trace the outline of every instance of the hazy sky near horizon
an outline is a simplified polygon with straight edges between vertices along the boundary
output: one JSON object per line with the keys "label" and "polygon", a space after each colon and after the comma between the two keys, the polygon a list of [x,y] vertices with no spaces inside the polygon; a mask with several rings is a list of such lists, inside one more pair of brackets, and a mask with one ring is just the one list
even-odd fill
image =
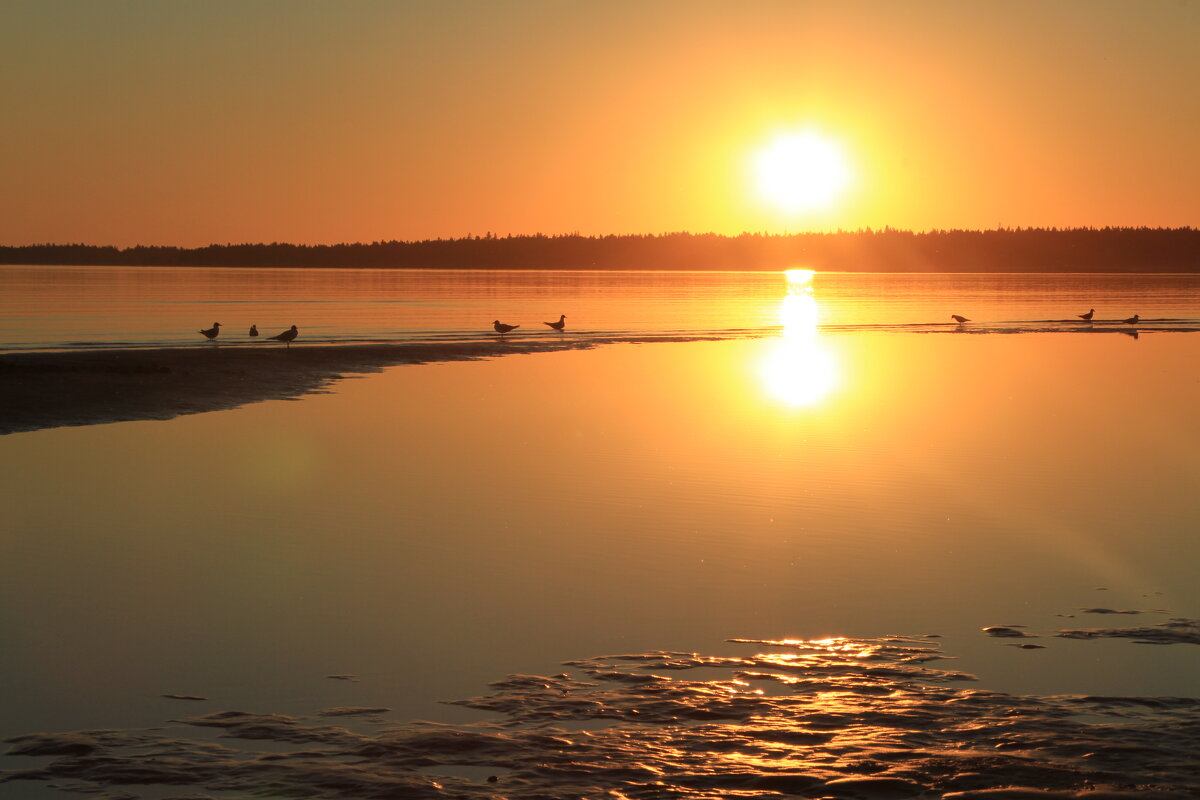
{"label": "hazy sky near horizon", "polygon": [[[911,228],[1200,224],[1200,3],[1195,0],[1061,0],[1057,2],[873,2],[543,1],[315,2],[311,0],[6,0],[0,7],[0,88],[6,120],[0,127],[0,243],[178,244],[271,241],[309,243],[450,237],[471,234],[791,231],[868,226]],[[841,147],[853,177],[839,201],[828,207],[789,211],[769,204],[753,189],[750,164],[773,137],[792,131],[811,131]]]}

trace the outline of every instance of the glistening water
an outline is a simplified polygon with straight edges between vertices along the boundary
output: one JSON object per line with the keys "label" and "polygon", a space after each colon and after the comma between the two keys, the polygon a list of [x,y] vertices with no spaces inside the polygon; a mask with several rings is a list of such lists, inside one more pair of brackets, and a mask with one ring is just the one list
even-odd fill
{"label": "glistening water", "polygon": [[[773,330],[756,339],[601,347],[483,361],[402,367],[338,384],[334,393],[195,416],[13,434],[0,439],[6,479],[0,489],[3,735],[18,738],[4,769],[46,771],[0,784],[3,797],[63,796],[45,785],[146,797],[628,796],[632,797],[929,796],[1019,785],[1070,793],[1101,785],[1132,793],[1156,786],[1196,796],[1185,766],[1195,749],[1199,598],[1195,581],[1200,380],[1194,372],[1200,336],[1143,328],[1138,337],[1044,330],[1016,335],[917,335],[894,325],[935,322],[933,309],[970,316],[974,327],[1012,320],[1058,320],[1088,310],[1097,295],[1148,318],[1195,319],[1191,294],[1158,295],[1131,277],[1131,294],[1075,276],[1069,298],[1004,288],[1002,277],[981,276],[968,304],[958,289],[864,330],[827,329],[821,276],[796,288],[775,275]],[[875,315],[902,291],[871,275],[858,302]],[[724,305],[713,298],[711,317],[745,329],[746,289]],[[852,327],[853,292],[844,286],[834,307]],[[627,320],[652,308],[631,298]],[[679,330],[706,329],[699,313]],[[621,307],[611,295],[592,308]]]}

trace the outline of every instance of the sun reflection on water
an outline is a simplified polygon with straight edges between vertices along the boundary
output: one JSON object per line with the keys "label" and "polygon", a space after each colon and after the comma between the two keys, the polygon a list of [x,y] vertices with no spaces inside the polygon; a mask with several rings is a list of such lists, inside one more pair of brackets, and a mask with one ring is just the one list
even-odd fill
{"label": "sun reflection on water", "polygon": [[813,288],[814,271],[806,269],[785,270],[786,290],[780,306],[779,318],[783,329],[782,338],[760,364],[760,374],[765,391],[778,401],[792,408],[810,407],[825,399],[837,386],[840,380],[837,362],[832,353],[821,341],[818,331],[819,311]]}

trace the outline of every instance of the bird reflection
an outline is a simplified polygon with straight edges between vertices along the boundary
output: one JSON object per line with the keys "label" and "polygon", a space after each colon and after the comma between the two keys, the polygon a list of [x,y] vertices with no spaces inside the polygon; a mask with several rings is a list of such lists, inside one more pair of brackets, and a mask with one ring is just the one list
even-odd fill
{"label": "bird reflection", "polygon": [[836,360],[821,340],[818,331],[818,307],[813,288],[814,273],[810,270],[790,270],[784,273],[788,285],[780,306],[780,321],[782,325],[782,337],[761,364],[760,373],[764,388],[770,396],[793,408],[801,408],[811,406],[823,400],[836,386],[839,380]]}

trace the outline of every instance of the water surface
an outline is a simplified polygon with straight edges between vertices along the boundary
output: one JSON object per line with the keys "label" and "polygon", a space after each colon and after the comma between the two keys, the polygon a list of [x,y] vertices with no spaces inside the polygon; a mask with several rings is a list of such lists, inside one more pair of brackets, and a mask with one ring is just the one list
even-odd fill
{"label": "water surface", "polygon": [[[297,402],[271,401],[215,414],[13,434],[0,440],[7,479],[0,488],[0,603],[3,733],[145,726],[183,715],[228,710],[308,714],[338,706],[388,707],[395,719],[476,720],[477,712],[438,703],[479,694],[487,683],[513,671],[552,675],[566,659],[664,649],[716,654],[742,652],[725,638],[813,638],[935,634],[981,688],[1024,693],[1198,696],[1196,646],[1060,638],[1060,628],[1157,626],[1173,617],[1200,618],[1195,572],[1200,438],[1192,419],[1200,398],[1198,337],[1146,329],[1140,337],[1060,334],[926,336],[883,330],[828,330],[825,320],[931,321],[934,309],[960,309],[983,320],[1062,318],[1110,298],[1114,307],[1184,319],[1192,296],[1138,278],[1127,296],[1105,279],[1055,277],[1062,297],[983,275],[968,292],[905,300],[915,276],[823,295],[826,276],[791,288],[777,275],[770,301],[743,288],[706,306],[732,327],[753,327],[749,309],[759,307],[770,336],[726,341],[611,346],[477,362],[397,367]],[[634,282],[622,325],[655,308]],[[986,626],[1012,626],[1038,638],[1004,639],[982,633]],[[590,308],[620,307],[620,292],[611,287]],[[699,331],[702,318],[694,309],[671,325]],[[29,797],[21,783],[0,785],[4,797]],[[526,290],[499,282],[498,295],[511,298]],[[165,700],[163,694],[195,695],[207,701]]]}
{"label": "water surface", "polygon": [[[191,346],[206,341],[197,332],[217,321],[224,325],[219,341],[228,345],[264,344],[245,335],[254,323],[265,337],[297,325],[304,343],[336,343],[462,339],[492,334],[493,319],[520,325],[513,338],[552,333],[542,323],[567,314],[568,335],[664,332],[779,331],[781,298],[788,287],[783,272],[667,272],[101,267],[25,267],[0,265],[0,350]],[[1147,319],[1196,321],[1200,316],[1200,276],[1180,274],[1003,275],[821,273],[811,281],[820,299],[819,324],[830,328],[946,323],[954,313],[984,324],[1071,320],[1095,306],[1097,321],[1126,319],[1136,313]]]}

